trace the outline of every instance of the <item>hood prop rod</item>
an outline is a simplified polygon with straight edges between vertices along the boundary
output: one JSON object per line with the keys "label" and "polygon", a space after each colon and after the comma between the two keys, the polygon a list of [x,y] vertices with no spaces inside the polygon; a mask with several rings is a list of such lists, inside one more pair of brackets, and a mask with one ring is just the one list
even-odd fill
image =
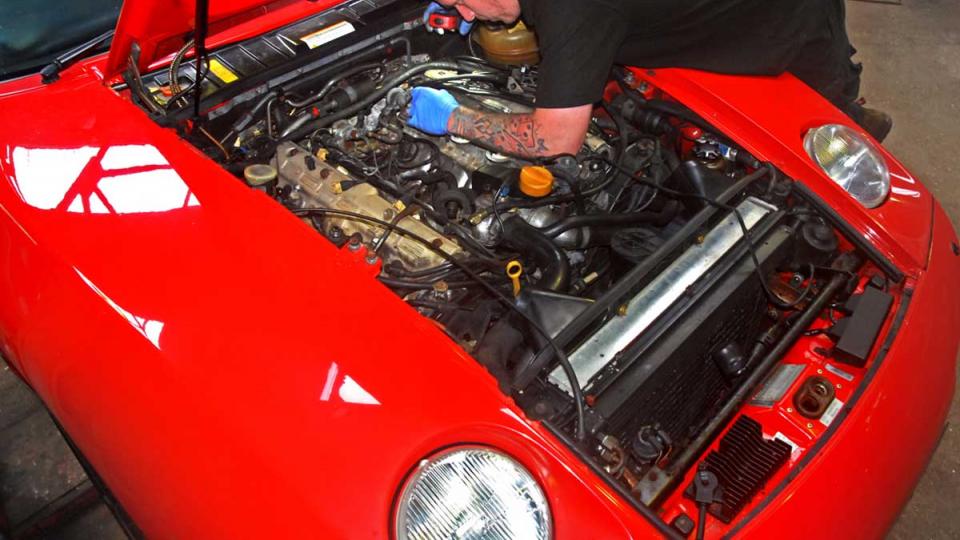
{"label": "hood prop rod", "polygon": [[197,0],[195,14],[195,63],[196,61],[195,76],[196,78],[194,92],[194,118],[200,117],[200,105],[202,94],[202,67],[206,54],[205,42],[208,30],[208,12],[209,4],[208,0]]}

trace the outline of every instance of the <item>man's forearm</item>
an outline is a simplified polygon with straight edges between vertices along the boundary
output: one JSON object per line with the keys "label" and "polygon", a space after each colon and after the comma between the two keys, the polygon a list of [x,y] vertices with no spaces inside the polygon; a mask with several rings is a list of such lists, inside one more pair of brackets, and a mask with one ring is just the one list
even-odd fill
{"label": "man's forearm", "polygon": [[510,114],[482,113],[460,106],[452,114],[448,123],[450,133],[507,153],[531,157],[564,153],[567,149],[557,149],[548,147],[543,127],[538,123],[533,114]]}

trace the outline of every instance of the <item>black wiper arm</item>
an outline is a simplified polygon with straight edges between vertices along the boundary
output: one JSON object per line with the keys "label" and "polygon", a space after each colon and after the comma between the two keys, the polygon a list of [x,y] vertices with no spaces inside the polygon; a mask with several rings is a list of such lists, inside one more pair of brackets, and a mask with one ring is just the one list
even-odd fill
{"label": "black wiper arm", "polygon": [[59,79],[59,75],[62,70],[91,52],[104,42],[109,40],[113,37],[115,30],[111,29],[72,49],[56,57],[53,62],[45,66],[40,72],[43,84],[49,84]]}

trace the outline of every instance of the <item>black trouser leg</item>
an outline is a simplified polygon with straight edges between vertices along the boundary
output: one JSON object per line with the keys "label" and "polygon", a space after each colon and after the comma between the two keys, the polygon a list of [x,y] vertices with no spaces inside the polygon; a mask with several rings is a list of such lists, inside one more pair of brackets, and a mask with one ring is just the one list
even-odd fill
{"label": "black trouser leg", "polygon": [[[855,101],[859,98],[861,64],[853,62],[851,58],[856,51],[850,43],[846,28],[844,0],[821,0],[820,17],[812,17],[810,34],[819,36],[803,45],[788,66],[788,70],[813,88],[859,123],[863,117],[862,107]],[[821,28],[813,29],[817,25],[826,25],[830,32],[824,33]]]}

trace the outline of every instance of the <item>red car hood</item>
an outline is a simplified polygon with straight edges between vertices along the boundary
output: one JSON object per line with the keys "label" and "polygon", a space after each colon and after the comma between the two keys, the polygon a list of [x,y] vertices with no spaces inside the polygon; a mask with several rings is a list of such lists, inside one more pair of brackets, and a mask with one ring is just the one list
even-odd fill
{"label": "red car hood", "polygon": [[[105,70],[106,77],[111,78],[122,73],[127,64],[132,45],[136,43],[140,47],[139,67],[144,70],[179,49],[192,35],[195,29],[196,2],[185,0],[130,0],[123,3]],[[262,33],[268,27],[277,27],[312,13],[320,12],[339,4],[345,0],[209,0],[208,19],[208,47],[218,46],[230,41],[241,39]]]}
{"label": "red car hood", "polygon": [[604,538],[650,529],[630,508],[608,504],[617,497],[562,446],[524,416],[497,388],[494,379],[438,329],[374,279],[374,268],[335,247],[273,200],[250,190],[171,131],[158,126],[133,105],[90,76],[86,82],[66,81],[2,98],[0,121],[0,253],[6,254],[0,280],[0,339],[6,356],[27,379],[148,536],[180,538],[253,537],[385,538],[394,496],[405,475],[421,458],[445,446],[468,443],[497,446],[523,462],[545,487],[552,506],[580,509],[553,516],[558,530],[574,531],[599,515]]}

